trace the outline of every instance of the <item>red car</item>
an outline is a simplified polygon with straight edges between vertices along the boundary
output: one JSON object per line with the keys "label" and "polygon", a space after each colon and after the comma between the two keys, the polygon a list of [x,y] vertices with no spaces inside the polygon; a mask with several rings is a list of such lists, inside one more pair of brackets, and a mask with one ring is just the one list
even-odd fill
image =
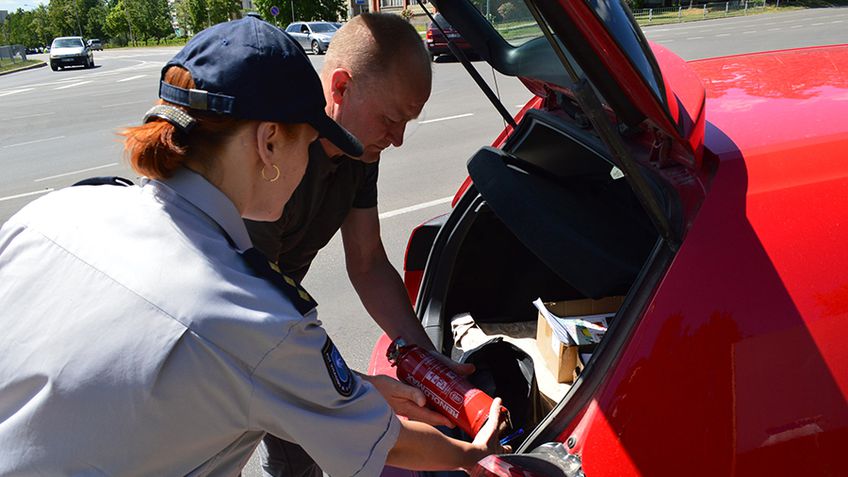
{"label": "red car", "polygon": [[426,46],[434,62],[440,55],[452,53],[448,45],[449,40],[453,42],[455,46],[467,54],[473,53],[472,47],[462,36],[439,12],[434,15],[434,21],[429,23],[425,35]]}
{"label": "red car", "polygon": [[[523,359],[553,343],[534,342],[537,311],[531,303],[618,298],[605,334],[591,354],[581,353],[585,367],[573,383],[554,386],[553,404],[540,415],[525,411],[537,403],[546,364],[533,360],[534,376],[523,366],[525,380],[515,378],[509,349],[476,359],[477,368],[489,374],[488,391],[501,396],[525,434],[513,454],[484,458],[474,476],[706,476],[848,475],[848,196],[848,45],[799,49],[686,62],[659,45],[649,45],[624,4],[615,0],[527,1],[533,11],[517,12],[510,23],[493,24],[468,1],[436,1],[442,14],[497,71],[519,77],[535,96],[490,146],[482,148],[468,161],[469,178],[456,195],[452,213],[424,223],[412,232],[405,260],[405,281],[422,323],[439,350],[458,360],[469,354],[459,343],[457,324],[529,346]],[[370,372],[393,374],[384,357],[388,338],[383,336],[373,351]],[[513,34],[532,24],[536,34]]]}

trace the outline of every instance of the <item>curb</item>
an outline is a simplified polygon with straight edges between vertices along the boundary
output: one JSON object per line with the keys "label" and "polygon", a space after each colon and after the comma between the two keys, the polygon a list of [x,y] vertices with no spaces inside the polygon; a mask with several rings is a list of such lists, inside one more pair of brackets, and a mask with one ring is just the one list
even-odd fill
{"label": "curb", "polygon": [[20,68],[12,70],[1,72],[0,71],[0,76],[1,76],[18,72],[27,70],[32,69],[43,67],[47,65],[47,63],[42,61],[41,63],[35,64]]}

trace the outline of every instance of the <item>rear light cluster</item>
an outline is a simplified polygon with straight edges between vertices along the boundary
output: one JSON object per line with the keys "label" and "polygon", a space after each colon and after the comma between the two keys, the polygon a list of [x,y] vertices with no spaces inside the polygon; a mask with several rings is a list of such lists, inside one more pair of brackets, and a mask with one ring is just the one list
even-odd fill
{"label": "rear light cluster", "polygon": [[549,443],[539,447],[528,454],[515,454],[491,455],[478,462],[472,471],[471,477],[585,477],[582,467],[582,462],[578,455],[568,453],[561,443]]}
{"label": "rear light cluster", "polygon": [[426,32],[426,39],[428,40],[432,40],[433,38],[433,32],[431,29],[427,29]]}

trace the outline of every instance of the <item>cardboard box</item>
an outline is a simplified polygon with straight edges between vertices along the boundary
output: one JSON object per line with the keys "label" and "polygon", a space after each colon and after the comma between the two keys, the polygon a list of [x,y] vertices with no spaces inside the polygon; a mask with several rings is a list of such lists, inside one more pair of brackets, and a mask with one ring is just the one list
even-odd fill
{"label": "cardboard box", "polygon": [[[580,357],[580,353],[591,353],[594,349],[595,345],[570,346],[560,341],[554,333],[547,320],[540,313],[538,318],[536,344],[548,368],[558,383],[571,383],[582,370],[584,365]],[[623,302],[624,296],[616,296],[597,300],[585,299],[544,303],[551,313],[560,317],[576,317],[616,312]]]}

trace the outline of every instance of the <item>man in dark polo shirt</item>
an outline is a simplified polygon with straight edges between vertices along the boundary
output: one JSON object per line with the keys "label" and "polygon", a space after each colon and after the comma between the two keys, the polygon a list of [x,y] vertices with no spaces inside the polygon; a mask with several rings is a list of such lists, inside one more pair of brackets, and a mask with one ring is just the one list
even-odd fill
{"label": "man in dark polo shirt", "polygon": [[[432,73],[429,54],[416,30],[399,16],[390,14],[363,14],[355,17],[337,32],[328,51],[321,74],[327,105],[327,114],[356,136],[365,148],[360,158],[349,158],[329,142],[320,139],[311,145],[309,161],[304,178],[286,205],[282,217],[274,223],[245,221],[254,245],[292,277],[302,281],[319,250],[341,229],[348,275],[363,304],[376,323],[391,337],[403,336],[407,341],[432,349],[432,345],[415,315],[398,272],[389,262],[381,240],[377,203],[378,163],[382,149],[401,146],[406,123],[418,116],[430,94]],[[259,451],[266,476],[321,476],[322,472],[298,446],[267,435]],[[424,407],[424,395],[419,390],[384,376],[362,376],[377,388],[398,414],[435,425],[450,425],[446,418]],[[464,374],[474,367],[453,363],[456,370]]]}

